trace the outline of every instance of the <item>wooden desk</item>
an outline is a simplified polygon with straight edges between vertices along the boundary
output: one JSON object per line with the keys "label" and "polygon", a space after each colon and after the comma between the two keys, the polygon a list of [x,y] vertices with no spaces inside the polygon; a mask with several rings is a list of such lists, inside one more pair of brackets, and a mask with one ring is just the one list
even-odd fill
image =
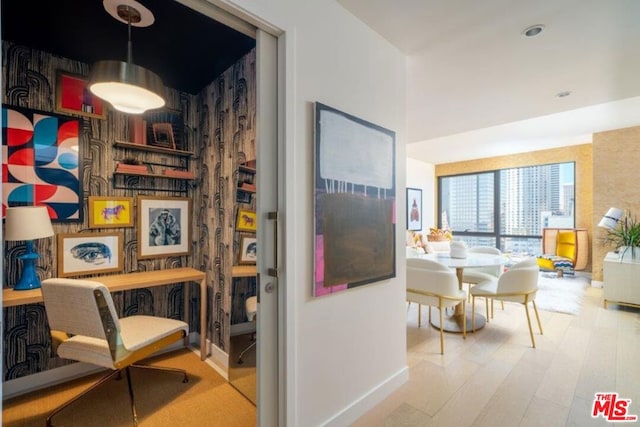
{"label": "wooden desk", "polygon": [[257,274],[257,269],[255,265],[234,265],[232,268],[232,278],[249,277],[255,277]]}
{"label": "wooden desk", "polygon": [[[199,282],[200,286],[200,341],[201,361],[207,357],[206,342],[206,303],[207,299],[206,284],[206,273],[192,268],[177,268],[164,270],[140,272],[105,276],[91,277],[85,279],[102,283],[112,292],[159,286],[184,282]],[[36,289],[21,291],[16,291],[12,289],[3,289],[3,307],[10,307],[20,305],[39,303],[43,302],[41,289]],[[184,290],[184,313],[187,323],[189,318],[189,307],[190,293],[189,286],[185,283]]]}

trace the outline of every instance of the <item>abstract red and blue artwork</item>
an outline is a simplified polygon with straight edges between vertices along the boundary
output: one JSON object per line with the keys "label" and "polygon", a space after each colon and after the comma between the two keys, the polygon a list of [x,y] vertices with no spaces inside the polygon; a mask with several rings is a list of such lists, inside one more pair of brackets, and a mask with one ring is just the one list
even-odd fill
{"label": "abstract red and blue artwork", "polygon": [[46,206],[52,221],[81,221],[81,191],[79,167],[79,120],[36,111],[6,106],[2,106],[2,146],[3,188],[2,215],[4,219],[6,207],[37,205]]}
{"label": "abstract red and blue artwork", "polygon": [[395,165],[395,132],[320,103],[315,102],[315,169],[314,296],[326,295],[395,277],[395,238],[396,216]]}

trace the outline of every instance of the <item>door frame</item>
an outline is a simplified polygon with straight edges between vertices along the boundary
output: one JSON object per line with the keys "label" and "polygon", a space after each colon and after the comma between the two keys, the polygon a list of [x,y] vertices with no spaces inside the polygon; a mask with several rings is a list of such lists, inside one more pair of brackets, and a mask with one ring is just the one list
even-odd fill
{"label": "door frame", "polygon": [[[257,169],[256,178],[259,191],[257,195],[257,215],[258,223],[257,238],[259,256],[257,261],[259,306],[257,317],[257,357],[258,425],[270,426],[287,425],[287,419],[295,420],[294,370],[289,368],[293,358],[293,340],[286,337],[293,337],[294,330],[292,323],[285,320],[293,314],[293,307],[285,303],[293,297],[292,289],[287,292],[284,262],[287,256],[285,245],[285,166],[285,135],[287,130],[285,98],[293,91],[286,91],[285,70],[287,66],[287,58],[292,58],[292,52],[285,53],[292,45],[287,43],[284,31],[260,18],[224,0],[175,0],[212,19],[220,22],[246,35],[256,38],[256,80],[264,78],[263,83],[257,85]],[[279,278],[268,277],[267,270],[275,265],[273,256],[264,256],[274,248],[273,240],[274,235],[278,241],[277,254]],[[280,212],[276,236],[273,222],[267,219],[266,212]],[[275,287],[274,293],[267,293],[263,290],[269,283]],[[261,115],[268,114],[269,119],[261,124]],[[264,65],[263,73],[270,69],[268,78],[259,72]],[[268,138],[262,135],[263,130],[271,134]],[[264,203],[270,199],[271,203]]]}

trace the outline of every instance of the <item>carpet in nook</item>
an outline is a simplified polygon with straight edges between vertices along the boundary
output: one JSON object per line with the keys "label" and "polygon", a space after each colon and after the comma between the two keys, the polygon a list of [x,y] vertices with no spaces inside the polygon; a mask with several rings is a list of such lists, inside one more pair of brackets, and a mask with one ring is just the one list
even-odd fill
{"label": "carpet in nook", "polygon": [[555,273],[550,274],[541,272],[539,276],[538,286],[538,290],[535,301],[538,308],[542,310],[558,312],[578,315],[580,310],[586,289],[589,285],[589,281],[587,277],[582,276],[566,277],[561,278],[557,277]]}

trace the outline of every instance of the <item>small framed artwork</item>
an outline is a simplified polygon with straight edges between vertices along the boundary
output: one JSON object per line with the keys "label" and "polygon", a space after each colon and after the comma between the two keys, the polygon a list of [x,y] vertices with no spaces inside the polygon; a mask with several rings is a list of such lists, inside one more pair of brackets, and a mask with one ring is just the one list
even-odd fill
{"label": "small framed artwork", "polygon": [[407,230],[412,231],[418,231],[422,230],[422,190],[414,188],[407,188]]}
{"label": "small framed artwork", "polygon": [[57,235],[57,249],[58,269],[57,276],[62,277],[67,277],[123,271],[123,232],[103,232],[101,233],[63,233]]}
{"label": "small framed artwork", "polygon": [[142,259],[169,256],[187,255],[191,252],[190,239],[190,226],[191,202],[190,198],[170,197],[154,197],[138,196],[137,201],[137,212],[138,224],[137,228],[138,248],[138,259]]}
{"label": "small framed artwork", "polygon": [[253,237],[242,236],[240,246],[239,257],[238,264],[243,265],[255,265],[257,260],[257,238]]}
{"label": "small framed artwork", "polygon": [[236,227],[236,231],[256,232],[257,228],[257,221],[256,212],[251,210],[239,209],[237,215]]}
{"label": "small framed artwork", "polygon": [[56,94],[56,111],[63,113],[69,113],[93,118],[106,119],[106,114],[105,105],[101,99],[91,93],[87,86],[88,80],[82,76],[68,73],[61,71],[57,71]]}
{"label": "small framed artwork", "polygon": [[152,145],[165,148],[169,148],[174,149],[176,148],[172,125],[171,123],[152,123],[153,135],[153,141]]}
{"label": "small framed artwork", "polygon": [[128,227],[133,227],[133,197],[109,197],[89,196],[88,201],[89,228],[105,228]]}

